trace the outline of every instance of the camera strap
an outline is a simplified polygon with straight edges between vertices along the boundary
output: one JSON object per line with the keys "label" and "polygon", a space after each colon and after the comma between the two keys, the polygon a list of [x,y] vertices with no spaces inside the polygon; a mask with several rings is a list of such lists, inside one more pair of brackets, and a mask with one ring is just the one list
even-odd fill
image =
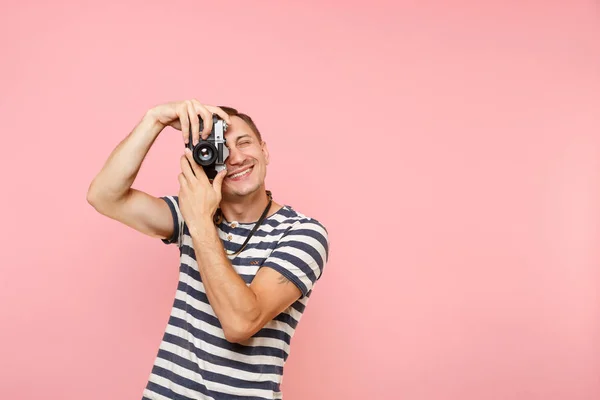
{"label": "camera strap", "polygon": [[233,253],[230,253],[225,250],[228,256],[236,256],[244,250],[250,239],[260,226],[266,217],[270,208],[272,204],[272,195],[270,191],[266,191],[269,198],[269,201],[266,207],[246,239],[242,245],[240,249]]}

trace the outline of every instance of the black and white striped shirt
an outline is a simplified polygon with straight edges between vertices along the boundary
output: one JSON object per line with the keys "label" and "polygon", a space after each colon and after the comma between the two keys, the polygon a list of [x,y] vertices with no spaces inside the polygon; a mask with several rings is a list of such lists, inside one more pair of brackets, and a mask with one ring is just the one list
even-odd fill
{"label": "black and white striped shirt", "polygon": [[[192,239],[180,213],[177,196],[164,196],[163,200],[169,205],[174,219],[174,235],[164,243],[178,245],[180,252],[179,281],[171,314],[142,399],[160,400],[169,399],[224,399],[249,400],[282,399],[281,385],[284,365],[290,352],[291,340],[316,282],[321,276],[328,257],[329,246],[327,231],[321,223],[297,212],[291,206],[285,206],[265,220],[254,234],[245,249],[238,255],[229,257],[233,267],[249,286],[260,267],[270,267],[284,275],[300,289],[302,296],[291,306],[276,317],[243,344],[229,342],[225,338],[220,323],[208,301],[194,255]],[[242,245],[254,224],[222,221],[216,229],[227,251],[234,252]]]}

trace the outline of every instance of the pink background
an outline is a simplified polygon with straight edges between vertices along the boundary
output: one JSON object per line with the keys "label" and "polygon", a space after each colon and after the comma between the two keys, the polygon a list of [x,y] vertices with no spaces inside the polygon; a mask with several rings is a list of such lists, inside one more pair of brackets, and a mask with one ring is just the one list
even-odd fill
{"label": "pink background", "polygon": [[[0,399],[140,399],[168,317],[177,279],[178,251],[99,215],[86,202],[86,188],[114,147],[133,128],[147,108],[163,102],[194,97],[208,104],[231,104],[253,115],[262,130],[272,157],[267,183],[277,199],[321,220],[331,232],[331,258],[295,336],[283,383],[284,399],[547,400],[598,400],[600,393],[600,24],[597,3],[578,1],[493,1],[418,2],[379,1],[229,2],[172,1],[80,2],[4,2],[0,15],[0,88],[2,206],[0,301]],[[157,195],[177,193],[178,162],[183,148],[180,134],[168,129],[160,136],[144,164],[135,186]]]}

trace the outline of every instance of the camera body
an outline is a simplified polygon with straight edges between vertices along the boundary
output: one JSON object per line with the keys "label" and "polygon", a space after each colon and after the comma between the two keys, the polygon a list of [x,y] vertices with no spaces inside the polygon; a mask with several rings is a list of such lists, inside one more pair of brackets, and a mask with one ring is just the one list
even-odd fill
{"label": "camera body", "polygon": [[[225,144],[225,139],[224,135],[227,128],[227,123],[216,115],[213,115],[213,128],[205,141],[200,136],[198,144],[193,145],[191,136],[187,146],[192,152],[194,160],[197,164],[201,166],[209,179],[214,179],[218,172],[226,168],[225,161],[229,155],[229,150]],[[204,128],[204,124],[201,116],[199,116],[200,127],[199,127],[201,133]]]}

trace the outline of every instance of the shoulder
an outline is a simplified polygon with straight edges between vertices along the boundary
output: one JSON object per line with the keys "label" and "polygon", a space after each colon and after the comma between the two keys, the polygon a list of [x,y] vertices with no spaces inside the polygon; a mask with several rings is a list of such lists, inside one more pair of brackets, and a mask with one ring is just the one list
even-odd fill
{"label": "shoulder", "polygon": [[320,221],[315,218],[302,213],[288,205],[285,205],[268,219],[274,228],[276,225],[278,231],[284,230],[284,237],[291,235],[295,237],[299,236],[303,236],[317,240],[326,248],[328,247],[329,238],[326,226]]}

